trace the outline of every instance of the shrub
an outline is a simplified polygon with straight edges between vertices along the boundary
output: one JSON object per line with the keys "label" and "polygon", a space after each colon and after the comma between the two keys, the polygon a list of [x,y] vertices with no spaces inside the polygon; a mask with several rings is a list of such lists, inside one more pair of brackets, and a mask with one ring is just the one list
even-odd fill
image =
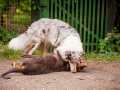
{"label": "shrub", "polygon": [[117,52],[120,52],[120,36],[116,36],[116,32],[119,31],[115,28],[114,28],[111,34],[111,35],[108,36],[104,39],[100,39],[99,42],[100,40],[99,47],[99,52],[102,53],[109,55],[116,55]]}
{"label": "shrub", "polygon": [[15,37],[19,34],[17,28],[13,27],[12,27],[8,30],[0,26],[0,43],[5,44],[7,44],[11,39]]}

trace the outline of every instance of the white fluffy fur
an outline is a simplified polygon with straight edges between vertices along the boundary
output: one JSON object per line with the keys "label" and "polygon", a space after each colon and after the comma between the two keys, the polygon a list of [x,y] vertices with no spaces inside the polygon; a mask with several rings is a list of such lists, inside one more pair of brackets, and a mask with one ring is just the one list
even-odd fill
{"label": "white fluffy fur", "polygon": [[83,53],[82,43],[81,42],[79,38],[75,36],[71,36],[73,35],[69,36],[68,36],[61,45],[56,48],[56,50],[58,50],[61,54],[63,59],[64,58],[65,60],[66,56],[65,53],[66,51],[70,51],[75,53],[75,60],[78,60],[79,58],[79,56],[80,58]]}
{"label": "white fluffy fur", "polygon": [[[46,53],[50,46],[50,45],[56,48],[60,53],[63,59],[67,58],[66,57],[65,53],[67,52],[65,51],[71,51],[73,57],[78,60],[81,56],[83,52],[82,43],[80,39],[80,37],[76,30],[68,24],[62,21],[55,19],[50,19],[45,18],[38,20],[39,21],[33,23],[28,29],[26,32],[27,33],[24,33],[15,38],[12,39],[9,43],[9,48],[16,50],[24,50],[29,43],[34,40],[35,42],[36,40],[36,44],[35,46],[31,51],[29,54],[31,54],[39,47],[43,53]],[[75,53],[72,53],[73,52]]]}
{"label": "white fluffy fur", "polygon": [[31,42],[30,41],[27,37],[25,32],[24,34],[19,35],[18,37],[14,38],[10,41],[8,46],[9,46],[10,49],[19,50],[25,50],[27,45]]}

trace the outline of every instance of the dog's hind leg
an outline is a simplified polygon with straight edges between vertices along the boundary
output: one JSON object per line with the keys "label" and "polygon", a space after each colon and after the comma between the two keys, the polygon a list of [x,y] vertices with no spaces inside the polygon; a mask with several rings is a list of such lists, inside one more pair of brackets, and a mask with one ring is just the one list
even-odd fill
{"label": "dog's hind leg", "polygon": [[12,63],[13,68],[19,69],[23,69],[24,67],[24,63],[22,62],[23,63],[19,63],[21,64],[17,66],[15,62]]}

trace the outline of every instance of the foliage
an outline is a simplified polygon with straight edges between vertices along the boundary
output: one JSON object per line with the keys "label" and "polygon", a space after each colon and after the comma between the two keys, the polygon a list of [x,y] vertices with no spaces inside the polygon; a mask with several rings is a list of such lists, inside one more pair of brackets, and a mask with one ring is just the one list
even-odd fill
{"label": "foliage", "polygon": [[13,5],[11,4],[17,0],[0,0],[0,9],[4,9],[6,6]]}
{"label": "foliage", "polygon": [[19,5],[16,11],[17,14],[24,14],[24,12],[30,12],[31,10],[31,0],[21,0]]}
{"label": "foliage", "polygon": [[115,28],[114,28],[111,34],[111,35],[108,36],[104,39],[100,39],[99,42],[100,40],[99,47],[99,52],[102,53],[106,54],[107,55],[112,55],[118,53],[116,52],[120,52],[120,36],[116,36],[116,32],[119,31]]}
{"label": "foliage", "polygon": [[[19,13],[22,14],[20,13],[24,14],[24,12],[30,12],[31,8],[31,0],[20,0],[20,1],[20,3],[16,11],[16,13]],[[12,2],[19,1],[19,0],[18,0],[0,0],[0,9],[3,9],[7,11],[10,10],[8,8],[14,3]]]}
{"label": "foliage", "polygon": [[[18,30],[17,29],[13,27],[8,30],[4,29],[6,28],[0,27],[0,40],[1,38],[0,43],[0,57],[1,59],[5,59],[14,60],[22,58],[21,57],[21,55],[23,51],[17,50],[19,51],[15,51],[13,50],[8,48],[7,43],[13,38],[17,36],[18,36]],[[37,50],[36,49],[35,55],[40,55],[40,52]]]}
{"label": "foliage", "polygon": [[40,6],[38,5],[33,1],[31,3],[33,11],[34,10],[40,10]]}
{"label": "foliage", "polygon": [[0,43],[5,44],[6,44],[13,38],[17,36],[18,36],[18,30],[14,27],[12,27],[8,30],[7,30],[4,28],[0,26]]}
{"label": "foliage", "polygon": [[83,54],[83,59],[87,60],[91,60],[104,61],[112,62],[113,61],[120,61],[119,57],[120,55],[119,51],[120,53],[120,35],[116,36],[116,35],[118,31],[116,27],[115,26],[111,34],[104,39],[100,39],[99,42],[100,40],[99,47],[99,53],[93,52],[88,53],[84,55]]}
{"label": "foliage", "polygon": [[0,0],[0,9],[3,9],[5,5],[6,0]]}
{"label": "foliage", "polygon": [[24,14],[26,15],[17,15],[15,14],[12,20],[12,24],[17,24],[30,25],[30,15]]}

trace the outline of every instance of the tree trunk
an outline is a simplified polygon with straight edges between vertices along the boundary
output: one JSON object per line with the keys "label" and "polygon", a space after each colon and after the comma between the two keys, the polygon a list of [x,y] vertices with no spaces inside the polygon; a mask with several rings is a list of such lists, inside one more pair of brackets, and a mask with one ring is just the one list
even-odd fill
{"label": "tree trunk", "polygon": [[3,11],[4,10],[0,9],[0,26],[3,26]]}
{"label": "tree trunk", "polygon": [[17,0],[17,1],[13,3],[9,9],[8,14],[7,12],[7,16],[4,22],[5,29],[6,28],[10,28],[10,25],[13,17],[15,13],[18,6],[20,0]]}

